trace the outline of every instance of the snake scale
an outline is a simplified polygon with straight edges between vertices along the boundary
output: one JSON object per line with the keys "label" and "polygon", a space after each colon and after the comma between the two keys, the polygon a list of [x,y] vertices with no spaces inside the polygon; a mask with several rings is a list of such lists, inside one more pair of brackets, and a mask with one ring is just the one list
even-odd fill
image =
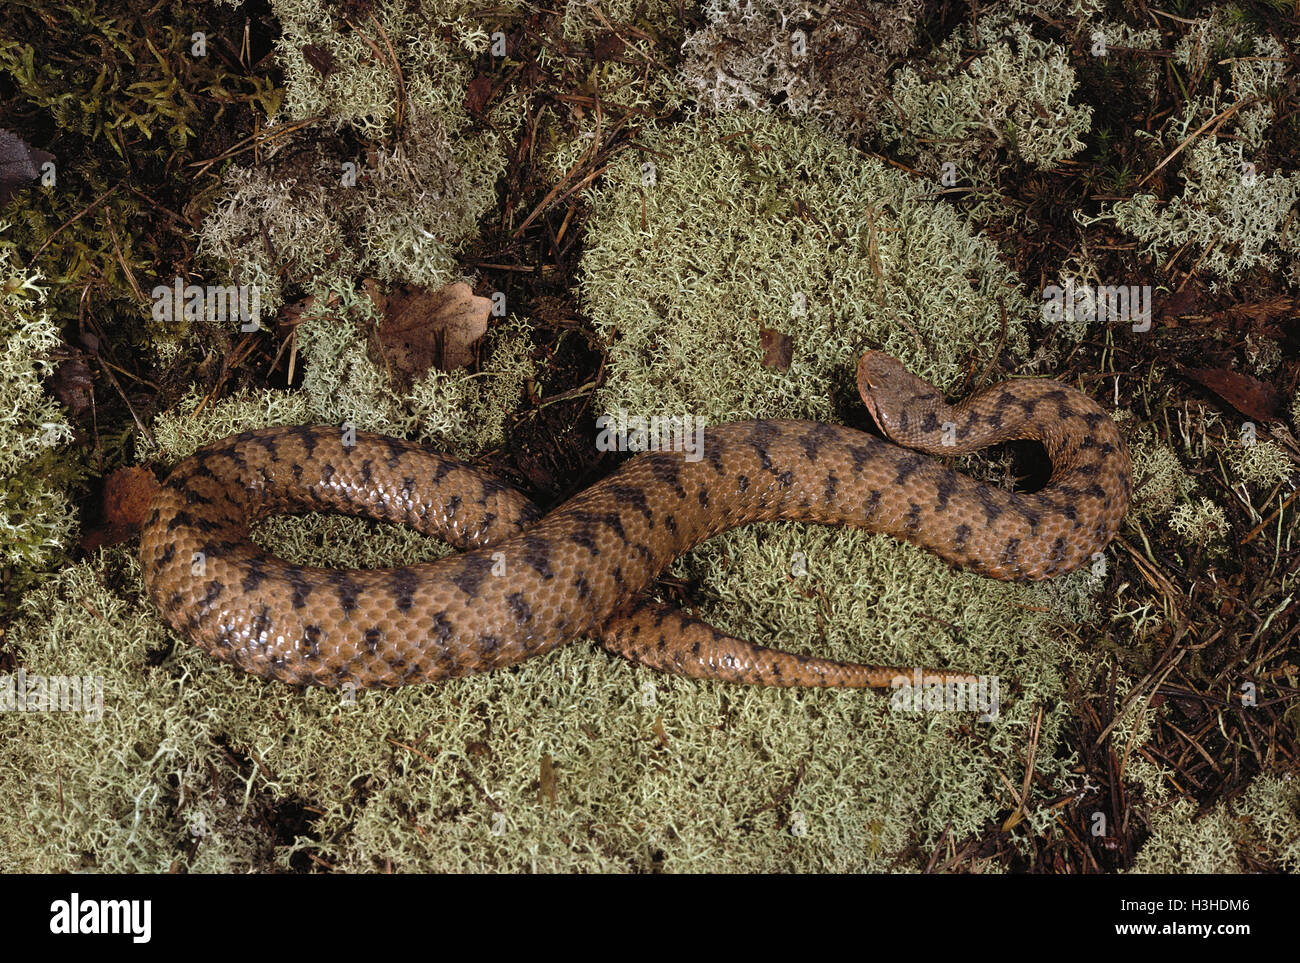
{"label": "snake scale", "polygon": [[[686,675],[768,685],[882,687],[911,669],[842,663],[783,652],[736,639],[643,593],[676,557],[713,535],[750,522],[784,519],[860,527],[916,543],[953,564],[999,579],[1042,579],[1077,567],[1110,542],[1132,494],[1129,456],[1117,426],[1097,404],[1074,388],[1050,380],[1011,379],[950,407],[936,389],[881,352],[870,351],[858,363],[858,384],[873,419],[897,445],[846,427],[807,421],[758,419],[705,429],[702,459],[689,461],[678,451],[642,451],[600,482],[544,515],[522,492],[463,462],[396,439],[328,426],[277,428],[246,432],[206,446],[174,468],[151,504],[139,547],[146,590],[171,626],[216,656],[251,672],[297,684],[380,687],[429,682],[512,665],[585,634],[638,663]],[[249,539],[249,522],[269,514],[305,510],[340,512],[408,525],[466,551],[428,563],[374,570],[336,570],[292,564],[267,553]],[[1046,487],[1032,494],[1009,491],[968,478],[936,460],[1019,438],[1041,441],[1054,467]]]}

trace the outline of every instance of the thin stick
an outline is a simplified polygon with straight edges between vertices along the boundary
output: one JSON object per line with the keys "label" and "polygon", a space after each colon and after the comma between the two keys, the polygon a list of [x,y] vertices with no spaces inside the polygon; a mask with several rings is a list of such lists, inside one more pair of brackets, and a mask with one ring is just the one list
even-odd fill
{"label": "thin stick", "polygon": [[1195,131],[1184,139],[1182,143],[1159,164],[1139,181],[1136,186],[1140,187],[1176,157],[1194,139],[1214,124],[1222,121],[1245,105],[1253,102],[1256,98],[1252,95],[1242,99],[1208,121]]}

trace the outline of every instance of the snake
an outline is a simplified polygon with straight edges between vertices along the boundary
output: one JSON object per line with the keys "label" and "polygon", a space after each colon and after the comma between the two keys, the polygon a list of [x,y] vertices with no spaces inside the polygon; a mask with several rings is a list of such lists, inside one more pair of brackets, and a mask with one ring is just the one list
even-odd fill
{"label": "snake", "polygon": [[[680,555],[720,532],[759,521],[795,520],[882,532],[920,546],[954,566],[996,579],[1032,581],[1068,572],[1098,555],[1114,536],[1131,498],[1131,461],[1118,425],[1093,399],[1062,382],[1018,377],[994,384],[955,404],[889,354],[870,349],[857,362],[857,383],[868,413],[885,438],[846,426],[805,420],[757,419],[705,427],[699,455],[670,450],[640,451],[600,481],[545,513],[526,494],[483,469],[413,443],[340,425],[277,427],[243,432],[202,447],[173,467],[147,509],[139,547],[143,586],[169,626],[213,655],[251,673],[297,685],[379,688],[434,682],[511,666],[584,636],[641,665],[696,678],[775,686],[885,688],[912,668],[843,662],[777,650],[720,631],[698,617],[652,597],[655,579]],[[462,551],[425,563],[371,569],[336,569],[294,564],[259,547],[249,536],[252,523],[271,514],[309,511],[349,514],[409,526]],[[1040,490],[1024,493],[979,481],[948,466],[947,459],[1015,439],[1040,442],[1053,466]]]}

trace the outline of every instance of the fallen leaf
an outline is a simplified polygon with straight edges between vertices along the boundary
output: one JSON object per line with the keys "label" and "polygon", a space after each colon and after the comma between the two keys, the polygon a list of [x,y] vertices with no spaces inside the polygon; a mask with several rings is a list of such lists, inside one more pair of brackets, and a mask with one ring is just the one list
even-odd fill
{"label": "fallen leaf", "polygon": [[89,367],[78,358],[60,362],[50,380],[50,386],[58,398],[68,409],[74,419],[84,413],[90,406],[93,395],[93,379]]}
{"label": "fallen leaf", "polygon": [[662,714],[657,714],[654,724],[654,732],[662,747],[666,748],[669,744],[669,739],[663,721]]}
{"label": "fallen leaf", "polygon": [[1187,377],[1213,392],[1248,418],[1257,421],[1278,421],[1278,393],[1272,385],[1241,373],[1221,368],[1186,368],[1182,371]]}
{"label": "fallen leaf", "polygon": [[480,73],[470,81],[466,98],[466,110],[471,114],[476,116],[482,114],[492,93],[492,83],[490,77]]}
{"label": "fallen leaf", "polygon": [[782,372],[788,371],[792,362],[793,344],[793,339],[789,336],[771,329],[763,328],[760,332],[760,343],[764,351],[762,362],[763,366],[775,369]]}
{"label": "fallen leaf", "polygon": [[543,754],[540,765],[539,790],[539,802],[548,799],[554,805],[557,799],[556,778],[552,758],[549,754]]}
{"label": "fallen leaf", "polygon": [[412,384],[434,367],[446,372],[471,365],[475,358],[473,345],[486,332],[491,311],[492,300],[474,295],[471,288],[463,282],[456,282],[437,291],[408,287],[389,293],[384,308],[384,319],[379,326],[378,339],[380,349],[390,371]]}
{"label": "fallen leaf", "polygon": [[117,469],[105,478],[103,504],[104,524],[85,533],[81,540],[81,547],[88,552],[104,546],[118,543],[134,536],[139,530],[147,514],[154,495],[161,486],[149,469],[140,466]]}
{"label": "fallen leaf", "polygon": [[1158,321],[1172,321],[1179,318],[1201,314],[1203,294],[1200,284],[1193,278],[1180,289],[1157,300],[1155,314]]}
{"label": "fallen leaf", "polygon": [[5,129],[0,129],[0,206],[5,203],[33,180],[41,175],[41,165],[54,159],[54,155],[31,147],[19,136]]}
{"label": "fallen leaf", "polygon": [[328,76],[332,70],[334,61],[333,54],[326,48],[320,45],[308,44],[301,48],[305,60],[323,76]]}
{"label": "fallen leaf", "polygon": [[603,62],[611,59],[622,53],[624,46],[624,41],[618,34],[611,32],[604,32],[597,39],[594,46],[594,59],[598,62]]}

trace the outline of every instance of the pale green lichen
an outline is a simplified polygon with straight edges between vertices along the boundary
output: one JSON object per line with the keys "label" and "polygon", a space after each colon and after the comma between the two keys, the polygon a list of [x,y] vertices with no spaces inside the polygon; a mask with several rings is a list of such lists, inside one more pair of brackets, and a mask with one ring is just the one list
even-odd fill
{"label": "pale green lichen", "polygon": [[595,113],[586,113],[574,122],[575,131],[570,136],[562,130],[556,110],[548,105],[540,108],[538,125],[540,140],[537,148],[539,165],[555,183],[576,181],[578,172],[586,165],[593,163],[598,152],[604,145],[604,139],[608,132],[608,128]]}
{"label": "pale green lichen", "polygon": [[496,111],[494,117],[504,129],[486,134],[454,133],[444,128],[432,112],[413,106],[410,119],[410,135],[389,153],[379,152],[367,169],[368,185],[355,196],[365,207],[353,213],[359,225],[360,268],[385,281],[398,281],[433,287],[449,282],[454,276],[455,255],[476,232],[479,218],[496,203],[495,185],[505,168],[505,147],[522,117],[508,102]]}
{"label": "pale green lichen", "polygon": [[1144,518],[1153,519],[1164,516],[1195,489],[1195,482],[1187,473],[1175,450],[1169,445],[1159,442],[1149,441],[1131,446],[1132,472],[1135,489],[1131,511]]}
{"label": "pale green lichen", "polygon": [[1155,811],[1151,818],[1152,836],[1143,844],[1133,868],[1134,873],[1238,873],[1261,864],[1272,870],[1294,873],[1300,871],[1300,784],[1292,774],[1262,773],[1251,782],[1242,796],[1232,803],[1220,802],[1198,818],[1196,805],[1189,799],[1180,799]]}
{"label": "pale green lichen", "polygon": [[1275,118],[1270,96],[1286,79],[1287,51],[1274,36],[1259,36],[1246,27],[1243,12],[1233,4],[1213,8],[1207,16],[1193,21],[1188,30],[1175,46],[1173,59],[1195,81],[1218,66],[1228,65],[1226,89],[1216,78],[1205,96],[1189,98],[1168,124],[1164,137],[1182,142],[1193,130],[1222,115],[1225,122],[1216,129],[1235,129],[1234,137],[1250,153],[1264,149],[1267,130]]}
{"label": "pale green lichen", "polygon": [[1244,27],[1239,9],[1221,6],[1193,23],[1175,48],[1174,61],[1196,76],[1229,62],[1226,85],[1202,79],[1203,95],[1193,97],[1151,137],[1162,156],[1172,158],[1180,151],[1182,192],[1166,201],[1146,192],[1104,207],[1098,216],[1076,215],[1083,225],[1112,219],[1118,228],[1142,242],[1141,253],[1163,257],[1183,249],[1190,249],[1189,261],[1210,277],[1212,289],[1236,280],[1257,267],[1274,272],[1282,263],[1280,256],[1300,253],[1295,230],[1288,231],[1293,206],[1300,197],[1300,175],[1275,171],[1266,175],[1257,168],[1255,157],[1264,147],[1274,113],[1268,97],[1287,79],[1285,51],[1274,37],[1259,37]]}
{"label": "pale green lichen", "polygon": [[1271,441],[1254,441],[1249,444],[1233,440],[1224,448],[1224,456],[1235,477],[1242,482],[1267,489],[1285,481],[1297,471],[1297,466],[1279,444]]}
{"label": "pale green lichen", "polygon": [[689,35],[682,46],[681,84],[694,98],[700,112],[713,113],[742,109],[767,111],[774,108],[794,116],[816,115],[835,131],[849,135],[875,132],[888,91],[887,74],[891,64],[913,45],[921,3],[917,0],[895,3],[868,2],[820,7],[783,0],[709,0],[702,6],[707,26]]}
{"label": "pale green lichen", "polygon": [[[392,0],[375,3],[347,30],[335,5],[312,0],[277,0],[273,7],[283,29],[277,48],[286,86],[284,116],[272,119],[257,167],[232,166],[225,172],[223,194],[201,228],[199,252],[221,283],[257,284],[263,315],[270,315],[283,303],[286,288],[369,275],[384,281],[438,287],[460,278],[456,257],[476,234],[479,218],[496,204],[496,184],[505,167],[508,147],[524,119],[524,101],[512,87],[504,86],[481,118],[472,117],[465,103],[473,73],[469,54],[483,51],[490,43],[488,28],[505,24],[474,17],[467,5],[450,0],[430,0],[415,4]],[[379,146],[363,157],[346,152],[343,139],[277,128],[295,121],[349,131]],[[329,68],[323,71],[306,60],[309,49]]]}
{"label": "pale green lichen", "polygon": [[1171,198],[1162,208],[1156,195],[1142,193],[1113,205],[1112,214],[1117,227],[1143,241],[1143,253],[1163,255],[1189,243],[1196,249],[1203,270],[1223,281],[1233,281],[1256,266],[1275,271],[1279,264],[1276,251],[1292,252],[1300,249],[1283,228],[1300,193],[1300,174],[1286,175],[1279,172],[1263,177],[1248,167],[1242,144],[1201,138],[1188,148],[1180,176],[1185,186],[1182,195]]}
{"label": "pale green lichen", "polygon": [[1015,16],[1022,19],[1039,18],[1064,22],[1067,27],[1074,25],[1083,26],[1089,24],[1102,14],[1106,5],[1104,0],[1021,0],[1000,0],[981,10],[981,16],[990,11],[996,14]]}
{"label": "pale green lichen", "polygon": [[[597,153],[607,151],[618,128],[639,124],[642,117],[663,116],[681,108],[687,98],[677,78],[665,65],[681,42],[684,26],[676,0],[618,0],[611,4],[595,4],[577,0],[567,0],[557,18],[559,29],[531,55],[539,69],[560,77],[574,72],[573,44],[591,48],[594,60],[566,96],[546,104],[534,101],[530,108],[536,112],[538,168],[557,186],[576,184],[575,172],[587,162],[594,170]],[[567,43],[555,42],[561,35]]]}
{"label": "pale green lichen", "polygon": [[[583,263],[582,294],[594,325],[608,340],[608,377],[597,410],[705,415],[711,422],[758,416],[841,420],[858,346],[867,341],[903,356],[914,370],[942,384],[954,377],[961,357],[995,347],[1002,319],[987,310],[1001,298],[1007,308],[1007,342],[1024,351],[1023,322],[1034,310],[986,245],[949,209],[925,199],[911,181],[831,140],[812,123],[732,112],[692,125],[647,130],[645,154],[618,158],[591,196],[593,216]],[[1025,692],[982,737],[1003,765],[1014,765],[1012,748],[1040,705],[1052,706],[1041,734],[1052,779],[1065,779],[1063,736],[1068,714],[1063,666],[1087,674],[1090,657],[1063,643],[1056,627],[1097,611],[1090,600],[1108,575],[1078,572],[1051,588],[1000,585],[957,572],[913,548],[883,537],[797,525],[749,526],[713,539],[678,562],[675,572],[702,587],[702,612],[737,634],[781,647],[861,660],[960,667],[1023,684]],[[993,817],[997,787],[981,781],[982,763],[945,746],[945,789],[915,808],[897,786],[879,788],[867,815],[883,822],[891,805],[927,839],[948,823],[960,834]],[[793,360],[788,373],[762,366],[759,335],[766,326],[793,336]],[[1028,832],[1043,830],[1054,816],[1035,796],[1026,806]],[[908,759],[904,771],[925,770],[919,759]],[[891,715],[877,725],[906,726]],[[792,575],[797,557],[808,575]]]}
{"label": "pale green lichen", "polygon": [[1241,871],[1231,815],[1224,808],[1218,807],[1196,819],[1197,806],[1192,800],[1178,799],[1166,810],[1158,813],[1152,818],[1153,835],[1143,846],[1131,871],[1135,873],[1229,873]]}
{"label": "pale green lichen", "polygon": [[1276,340],[1256,334],[1247,334],[1245,338],[1245,356],[1246,362],[1250,369],[1259,376],[1267,375],[1276,369],[1283,359],[1281,346]]}
{"label": "pale green lichen", "polygon": [[143,438],[139,440],[138,451],[142,459],[172,461],[186,457],[202,445],[236,433],[274,425],[298,425],[314,421],[309,399],[302,392],[241,388],[218,400],[207,399],[199,389],[191,388],[171,409],[156,416],[151,430],[153,443]]}
{"label": "pale green lichen", "polygon": [[1170,528],[1189,545],[1204,549],[1212,555],[1226,555],[1225,538],[1230,530],[1223,507],[1203,497],[1196,501],[1190,501],[1176,506],[1171,512],[1168,519]]}
{"label": "pale green lichen", "polygon": [[58,331],[44,307],[45,295],[40,275],[17,266],[12,249],[0,245],[0,564],[27,567],[43,565],[69,546],[77,522],[66,494],[46,482],[50,471],[37,467],[59,447],[73,436],[60,405],[45,393],[43,380],[55,371],[51,353],[63,344]]}
{"label": "pale green lichen", "polygon": [[1237,5],[1229,3],[1211,7],[1205,16],[1194,19],[1174,46],[1172,60],[1193,77],[1204,74],[1215,66],[1228,61],[1232,94],[1239,98],[1250,96],[1262,96],[1281,82],[1286,72],[1286,51],[1274,36],[1260,36],[1248,27],[1244,13]]}
{"label": "pale green lichen", "polygon": [[495,183],[505,164],[504,144],[512,126],[502,131],[456,137],[446,123],[428,108],[411,107],[403,139],[389,152],[376,153],[370,160],[340,156],[324,144],[272,150],[263,166],[253,169],[231,168],[226,175],[223,195],[201,228],[199,250],[216,277],[259,288],[263,316],[271,315],[284,301],[286,284],[302,289],[312,284],[370,275],[387,282],[408,283],[437,288],[460,278],[456,256],[476,234],[478,218],[496,201]]}
{"label": "pale green lichen", "polygon": [[[1069,764],[1047,756],[1067,713],[1057,695],[1066,664],[1087,671],[1090,657],[1044,632],[1038,612],[1025,624],[1001,607],[991,612],[960,587],[918,577],[909,588],[865,581],[841,592],[841,570],[821,548],[850,534],[806,529],[810,566],[805,580],[762,603],[759,583],[740,579],[741,592],[761,607],[798,608],[814,627],[817,606],[798,589],[830,590],[836,611],[866,614],[872,592],[893,591],[888,606],[909,613],[907,642],[895,644],[874,615],[856,640],[852,626],[801,637],[798,647],[860,657],[921,651],[983,660],[995,636],[1014,635],[1023,651],[1014,667],[1032,694],[1003,702],[1001,724],[978,723],[969,714],[898,713],[870,693],[742,688],[654,674],[578,643],[512,669],[429,687],[357,695],[295,689],[247,676],[184,643],[172,651],[168,634],[134,596],[107,588],[137,578],[139,566],[124,548],[72,567],[29,597],[11,638],[26,673],[96,675],[104,679],[104,715],[97,723],[73,713],[0,713],[0,835],[12,869],[26,871],[236,871],[310,865],[346,871],[701,871],[841,871],[919,868],[913,845],[943,833],[972,834],[1016,803],[989,764],[990,751],[1011,784],[1022,783],[1024,733],[1045,698],[1036,780],[1050,779]],[[349,519],[311,517],[263,532],[304,562],[337,565],[411,561],[439,554],[427,540]],[[921,612],[949,619],[975,646],[965,654],[957,634],[936,640],[919,629]],[[1029,800],[1035,826],[1049,821],[1048,795]],[[304,817],[300,834],[277,840],[276,825]],[[745,563],[762,579],[770,560],[757,553]],[[538,785],[544,759],[554,772],[554,786]],[[909,566],[929,571],[935,563],[916,552]],[[973,741],[958,734],[973,724],[981,735]],[[1012,599],[1031,589],[999,586]]]}
{"label": "pale green lichen", "polygon": [[204,221],[199,234],[199,255],[218,268],[229,283],[253,287],[259,292],[261,312],[270,317],[284,302],[281,277],[308,278],[320,276],[339,259],[350,262],[356,259],[333,212],[341,189],[309,176],[277,175],[271,167],[245,168],[233,166],[224,174],[224,192]]}
{"label": "pale green lichen", "polygon": [[[582,265],[581,294],[597,332],[610,340],[607,386],[599,396],[601,408],[705,415],[714,422],[775,415],[831,420],[863,341],[914,360],[916,373],[942,384],[951,382],[969,356],[994,350],[1002,333],[999,303],[1005,308],[1007,345],[1023,352],[1026,320],[1034,310],[989,242],[976,235],[952,208],[924,199],[925,189],[874,159],[863,158],[807,122],[730,113],[700,123],[647,129],[645,154],[626,152],[612,163],[601,186],[589,192],[593,214]],[[760,328],[771,328],[793,337],[793,359],[788,373],[761,364]]]}
{"label": "pale green lichen", "polygon": [[[491,33],[508,25],[522,5],[511,2],[500,4],[494,10],[502,20],[475,15],[473,5],[457,0],[379,0],[353,12],[322,0],[274,0],[272,7],[281,29],[276,56],[285,74],[285,109],[293,121],[324,116],[335,125],[348,125],[368,140],[380,140],[389,132],[398,112],[399,84],[408,105],[425,106],[444,119],[464,114],[464,92],[473,76],[469,54],[479,54],[490,48]],[[315,50],[329,66],[324,72],[311,63],[307,55]]]}
{"label": "pale green lichen", "polygon": [[[779,648],[858,661],[957,668],[977,674],[999,676],[1003,701],[998,720],[980,724],[981,743],[1003,764],[1011,765],[1021,738],[1041,708],[1049,707],[1039,721],[1041,745],[1061,750],[1071,714],[1065,684],[1069,675],[1087,676],[1095,660],[1056,628],[1062,622],[1077,626],[1080,615],[1096,613],[1091,597],[1101,580],[1089,572],[1074,573],[1049,587],[996,583],[954,570],[923,551],[880,535],[794,524],[752,525],[706,543],[678,562],[673,573],[702,588],[699,610],[707,620],[743,637],[760,639]],[[927,750],[943,753],[945,790],[917,800],[898,795],[898,785],[884,776],[865,791],[879,796],[864,816],[886,822],[890,807],[930,839],[947,825],[958,836],[977,832],[980,822],[994,817],[998,787],[976,755],[959,742]],[[1042,832],[1054,817],[1045,799],[1037,799],[1025,812],[1033,832]],[[1055,783],[1067,778],[1068,755],[1044,758],[1039,772]],[[949,714],[926,723],[929,731],[955,733],[964,723],[961,716]],[[876,724],[906,731],[912,715],[884,713]],[[909,757],[906,765],[925,771],[926,763]]]}
{"label": "pale green lichen", "polygon": [[1256,777],[1241,798],[1232,804],[1233,813],[1247,824],[1247,852],[1257,858],[1262,855],[1280,869],[1292,874],[1300,872],[1300,782],[1293,773],[1270,774],[1266,772]]}
{"label": "pale green lichen", "polygon": [[1067,51],[1057,44],[1035,38],[1028,27],[1005,14],[981,16],[974,25],[963,25],[936,51],[932,68],[925,71],[906,65],[893,76],[890,96],[898,114],[886,120],[883,131],[897,141],[903,151],[917,156],[917,166],[927,175],[939,177],[945,164],[952,164],[956,178],[982,184],[991,181],[989,152],[1005,150],[1037,169],[1048,169],[1085,148],[1081,136],[1089,129],[1092,107],[1071,103],[1077,84]]}
{"label": "pale green lichen", "polygon": [[11,710],[0,714],[0,739],[6,747],[0,762],[0,838],[9,872],[96,872],[245,871],[265,864],[271,853],[270,841],[245,820],[240,802],[245,781],[232,771],[228,752],[212,741],[209,721],[217,711],[206,699],[201,679],[150,667],[154,654],[168,649],[162,626],[136,600],[107,590],[103,580],[135,565],[133,558],[115,550],[109,568],[82,563],[67,568],[54,581],[29,595],[11,637],[19,666],[6,677],[16,685],[20,668],[25,676],[67,676],[98,679],[102,694],[102,717],[86,712]]}
{"label": "pale green lichen", "polygon": [[1097,17],[1080,23],[1080,36],[1092,56],[1111,58],[1122,58],[1132,82],[1149,97],[1155,97],[1162,74],[1159,58],[1155,57],[1133,56],[1130,51],[1150,51],[1163,46],[1163,38],[1159,29],[1154,26],[1140,29],[1124,22]]}
{"label": "pale green lichen", "polygon": [[659,31],[671,30],[678,22],[681,8],[674,0],[604,0],[598,3],[587,0],[566,0],[557,6],[563,9],[562,19],[563,35],[566,40],[578,42],[588,41],[611,29],[615,24],[641,24],[652,25]]}
{"label": "pale green lichen", "polygon": [[490,327],[483,350],[479,372],[430,370],[403,393],[372,358],[365,332],[370,326],[383,323],[369,297],[345,280],[315,289],[317,308],[297,326],[299,362],[306,370],[299,391],[242,390],[216,402],[205,402],[197,391],[190,393],[171,411],[158,416],[154,430],[157,447],[141,444],[141,457],[174,459],[186,456],[200,444],[251,428],[308,423],[352,424],[358,428],[420,440],[467,457],[504,442],[506,421],[518,406],[526,383],[533,377],[531,323],[511,314]]}

